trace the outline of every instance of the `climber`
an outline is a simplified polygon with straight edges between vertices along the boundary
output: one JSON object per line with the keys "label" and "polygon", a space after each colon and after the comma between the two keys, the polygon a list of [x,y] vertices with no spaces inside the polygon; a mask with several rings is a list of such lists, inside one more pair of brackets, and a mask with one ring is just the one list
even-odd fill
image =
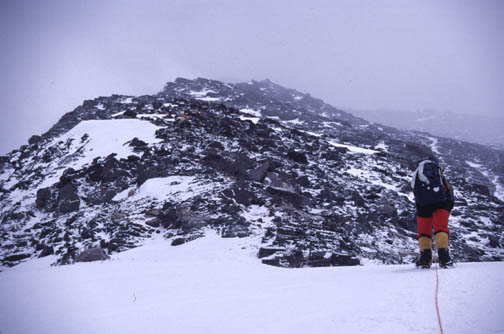
{"label": "climber", "polygon": [[418,232],[417,237],[420,250],[420,255],[416,263],[416,267],[426,268],[430,268],[432,261],[432,233],[434,227],[434,233],[435,245],[437,249],[440,268],[441,267],[445,268],[454,264],[449,254],[449,236],[448,219],[451,211],[454,205],[454,197],[452,188],[446,179],[443,170],[434,156],[418,161],[417,168],[412,177],[411,185],[414,193],[417,212],[417,226]]}

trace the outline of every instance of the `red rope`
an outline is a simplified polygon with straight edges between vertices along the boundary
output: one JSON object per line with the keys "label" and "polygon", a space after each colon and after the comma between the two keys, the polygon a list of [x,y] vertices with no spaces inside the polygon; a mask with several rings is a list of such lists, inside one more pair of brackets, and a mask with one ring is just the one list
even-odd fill
{"label": "red rope", "polygon": [[436,263],[435,267],[436,275],[436,286],[435,299],[435,303],[438,321],[440,332],[442,334],[444,333],[443,330],[440,314],[438,302],[438,297],[439,283],[438,266]]}

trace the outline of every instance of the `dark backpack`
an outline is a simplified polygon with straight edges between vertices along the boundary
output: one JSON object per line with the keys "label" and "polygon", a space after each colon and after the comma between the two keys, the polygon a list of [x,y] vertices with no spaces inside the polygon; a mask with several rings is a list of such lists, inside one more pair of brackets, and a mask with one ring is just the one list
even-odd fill
{"label": "dark backpack", "polygon": [[417,205],[423,206],[443,202],[449,199],[450,187],[445,178],[442,168],[435,161],[429,160],[423,160],[418,163],[418,166],[413,176],[413,180],[412,185]]}

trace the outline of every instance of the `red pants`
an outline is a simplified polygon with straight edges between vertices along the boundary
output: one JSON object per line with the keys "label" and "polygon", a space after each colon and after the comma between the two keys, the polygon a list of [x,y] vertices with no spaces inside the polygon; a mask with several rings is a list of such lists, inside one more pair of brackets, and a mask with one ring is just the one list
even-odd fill
{"label": "red pants", "polygon": [[448,210],[442,209],[438,209],[432,213],[432,217],[417,217],[417,223],[418,233],[417,238],[424,236],[432,238],[432,230],[434,226],[434,233],[443,231],[444,232],[449,233],[448,223],[448,219],[450,214]]}

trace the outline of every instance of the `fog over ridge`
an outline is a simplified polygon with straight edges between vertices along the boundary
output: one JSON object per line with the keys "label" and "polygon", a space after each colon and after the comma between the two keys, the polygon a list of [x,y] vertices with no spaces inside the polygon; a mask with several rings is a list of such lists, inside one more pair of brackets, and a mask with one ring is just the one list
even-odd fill
{"label": "fog over ridge", "polygon": [[504,47],[500,35],[504,28],[504,5],[499,1],[424,1],[415,3],[398,1],[312,1],[308,3],[297,1],[136,1],[88,1],[84,2],[7,0],[0,3],[0,41],[3,51],[0,57],[1,80],[0,107],[2,117],[0,154],[4,154],[27,141],[30,135],[43,133],[63,115],[87,99],[115,93],[131,95],[151,94],[161,90],[165,83],[179,77],[195,78],[202,77],[230,82],[270,79],[274,82],[312,95],[342,109],[447,110],[454,113],[501,115],[504,102],[504,68],[502,58]]}

